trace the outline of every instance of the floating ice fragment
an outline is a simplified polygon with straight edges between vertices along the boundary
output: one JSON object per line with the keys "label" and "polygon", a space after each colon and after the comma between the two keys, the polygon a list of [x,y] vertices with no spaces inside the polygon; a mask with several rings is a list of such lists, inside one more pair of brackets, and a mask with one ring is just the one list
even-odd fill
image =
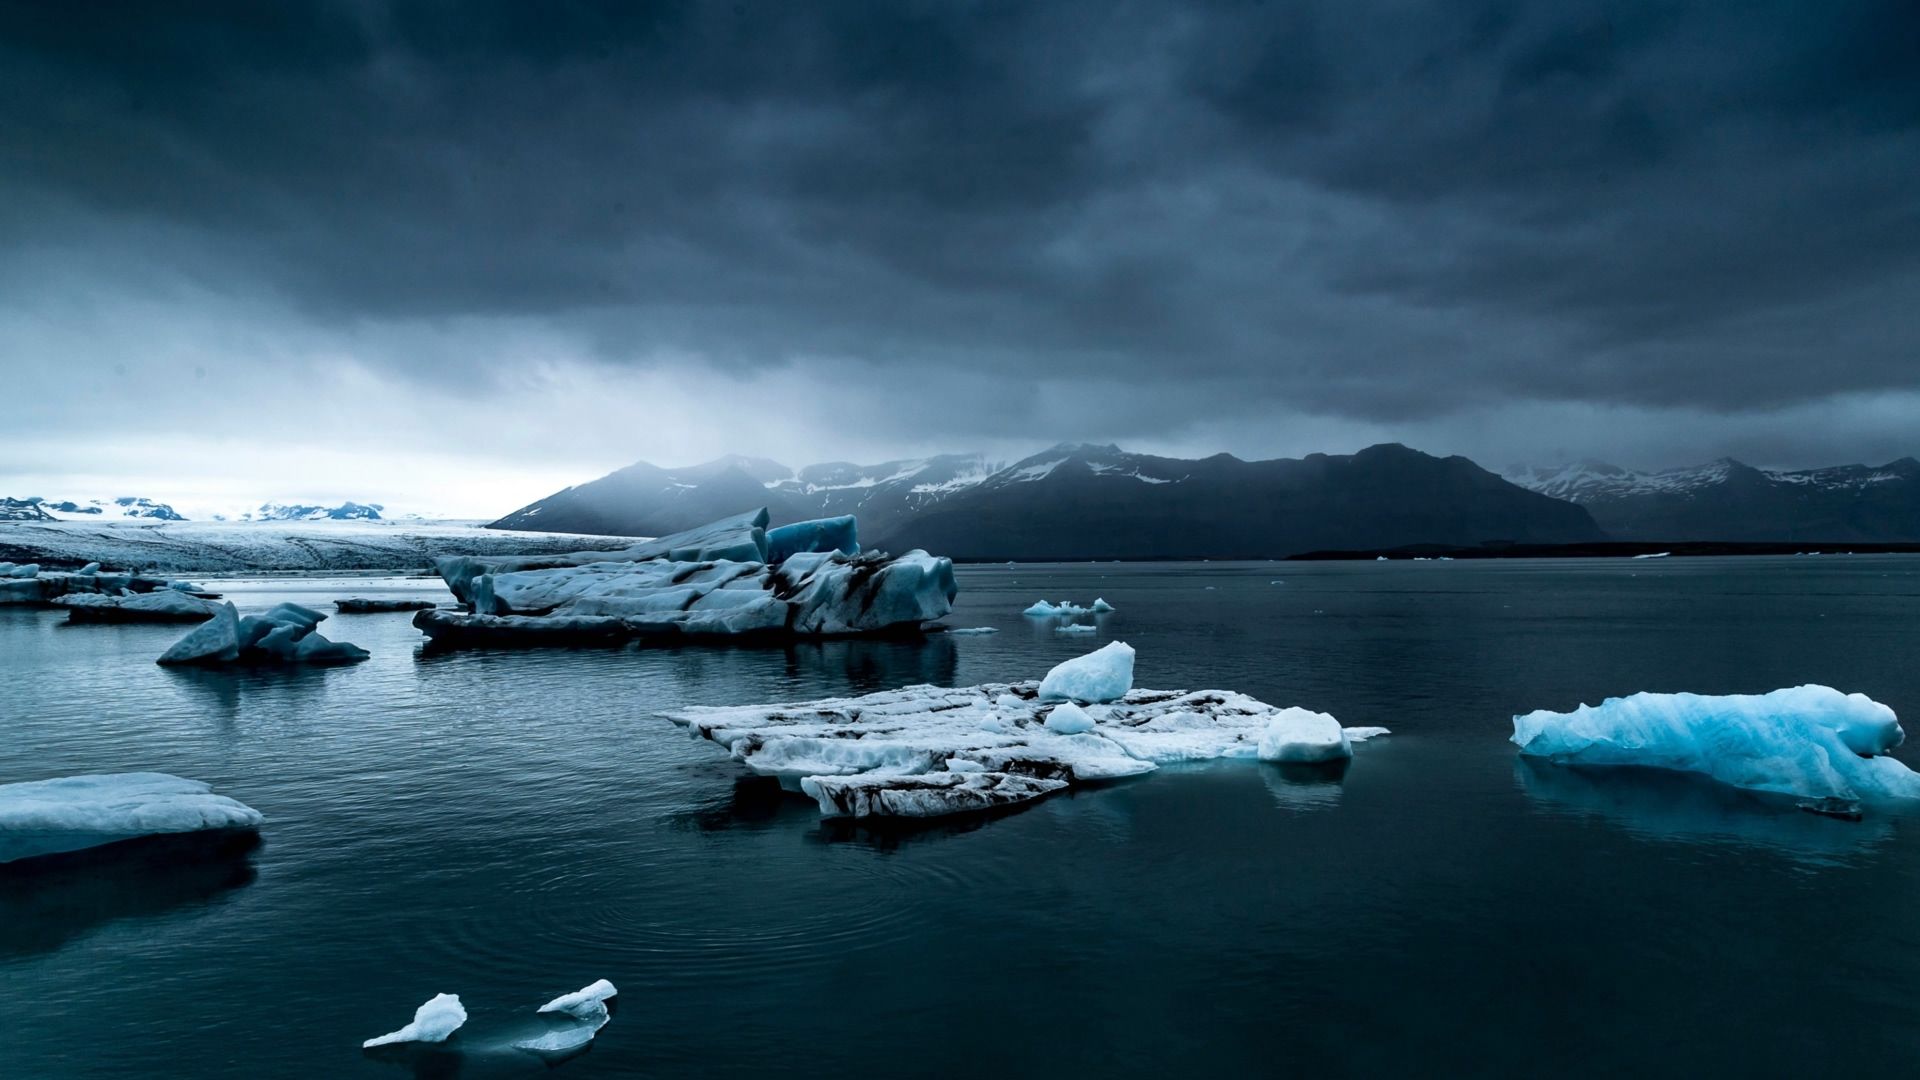
{"label": "floating ice fragment", "polygon": [[1088,624],[1066,624],[1054,627],[1055,633],[1096,633],[1098,628]]}
{"label": "floating ice fragment", "polygon": [[611,982],[603,978],[595,981],[579,991],[557,997],[540,1007],[537,1011],[543,1013],[561,1012],[576,1015],[589,1004],[599,1004],[617,995],[618,991]]}
{"label": "floating ice fragment", "polygon": [[1905,739],[1893,710],[1861,694],[1845,694],[1826,686],[1808,685],[1757,695],[1636,694],[1563,713],[1542,710],[1515,717],[1512,740],[1524,754],[1563,764],[1649,767],[1704,774],[1731,786],[1817,798],[1920,798],[1920,775],[1885,754]]}
{"label": "floating ice fragment", "polygon": [[1111,702],[1123,697],[1131,690],[1135,652],[1126,642],[1115,641],[1092,653],[1063,662],[1050,670],[1040,684],[1039,693],[1042,700],[1069,700],[1087,703]]}
{"label": "floating ice fragment", "polygon": [[74,851],[142,837],[231,829],[255,829],[265,820],[258,811],[226,796],[213,794],[206,783],[162,773],[116,773],[85,775],[0,785],[0,863]]}
{"label": "floating ice fragment", "polygon": [[998,627],[986,626],[982,627],[958,628],[949,629],[947,633],[955,635],[980,635],[998,633]]}
{"label": "floating ice fragment", "polygon": [[391,1033],[363,1042],[363,1049],[410,1042],[435,1043],[443,1042],[466,1022],[467,1014],[457,995],[441,993],[436,995],[417,1009],[412,1022]]}

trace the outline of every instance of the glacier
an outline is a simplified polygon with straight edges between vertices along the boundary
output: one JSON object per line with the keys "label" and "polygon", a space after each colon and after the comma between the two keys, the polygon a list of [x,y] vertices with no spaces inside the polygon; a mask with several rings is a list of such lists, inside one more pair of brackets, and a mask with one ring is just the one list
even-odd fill
{"label": "glacier", "polygon": [[229,797],[214,794],[206,783],[162,773],[139,772],[83,775],[0,785],[0,863],[81,850],[144,837],[209,831],[257,829],[264,819],[259,812]]}
{"label": "glacier", "polygon": [[156,662],[163,665],[307,664],[326,665],[358,663],[369,658],[370,653],[350,643],[332,641],[314,630],[327,615],[293,603],[282,603],[259,615],[240,616],[232,602],[220,604],[214,616],[176,642]]}
{"label": "glacier", "polygon": [[915,549],[897,557],[873,550],[850,554],[855,527],[851,518],[798,523],[768,532],[765,509],[639,545],[622,553],[592,552],[546,559],[446,559],[439,564],[443,578],[470,611],[420,611],[413,623],[441,645],[616,641],[661,637],[824,636],[917,631],[948,614],[957,592],[950,561]]}
{"label": "glacier", "polygon": [[1687,693],[1640,693],[1563,713],[1541,710],[1513,717],[1513,740],[1522,754],[1569,766],[1638,766],[1701,774],[1731,786],[1816,799],[1865,800],[1920,798],[1920,776],[1887,754],[1905,739],[1893,710],[1861,693],[1848,694],[1822,685],[1806,685],[1758,695],[1702,695]]}
{"label": "glacier", "polygon": [[416,1011],[412,1021],[398,1030],[363,1042],[363,1049],[413,1042],[430,1043],[442,1043],[467,1021],[467,1013],[457,995],[440,993],[421,1005]]}
{"label": "glacier", "polygon": [[[712,741],[749,769],[813,799],[824,817],[926,818],[1012,807],[1076,786],[1147,774],[1168,763],[1217,759],[1260,759],[1278,720],[1297,726],[1296,713],[1318,718],[1325,714],[1278,708],[1246,695],[1223,690],[1127,690],[1101,702],[1077,703],[1043,697],[1039,680],[952,688],[920,685],[854,697],[786,704],[696,707],[666,714],[695,738]],[[1314,754],[1290,750],[1284,760],[1333,760],[1322,731],[1288,728],[1284,747],[1313,744]],[[1387,732],[1381,728],[1342,729],[1344,758],[1352,743]],[[1117,651],[1095,665],[1107,671],[1120,665]],[[1130,674],[1132,657],[1127,649],[1124,663]]]}

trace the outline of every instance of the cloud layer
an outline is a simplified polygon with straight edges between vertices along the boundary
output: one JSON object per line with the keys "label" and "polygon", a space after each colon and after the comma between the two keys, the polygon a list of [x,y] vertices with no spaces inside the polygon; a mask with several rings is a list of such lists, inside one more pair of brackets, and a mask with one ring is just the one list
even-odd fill
{"label": "cloud layer", "polygon": [[[1389,438],[1503,462],[1583,453],[1661,465],[1724,453],[1796,465],[1914,453],[1920,407],[1920,14],[1909,4],[1323,3],[924,4],[300,4],[12,10],[0,60],[0,359],[25,394],[0,484],[148,476],[152,455],[120,460],[107,448],[143,431],[204,471],[226,438],[400,463],[379,479],[401,501],[447,485],[486,499],[486,471],[577,479],[639,456],[672,462],[732,449],[802,460],[1091,438],[1177,452],[1299,453]],[[272,489],[286,474],[235,461],[202,480],[272,496],[376,494],[317,465],[299,493]],[[479,514],[543,493],[514,488]]]}

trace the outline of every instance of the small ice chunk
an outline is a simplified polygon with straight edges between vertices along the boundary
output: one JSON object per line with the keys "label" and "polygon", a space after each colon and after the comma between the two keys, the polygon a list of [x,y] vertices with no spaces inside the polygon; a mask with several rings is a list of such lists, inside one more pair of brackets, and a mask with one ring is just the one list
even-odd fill
{"label": "small ice chunk", "polygon": [[515,1048],[549,1058],[569,1056],[586,1047],[610,1019],[610,1012],[601,1001],[590,1001],[569,1014],[576,1022],[566,1026],[555,1028],[539,1036],[517,1041],[513,1044]]}
{"label": "small ice chunk", "polygon": [[1362,742],[1377,737],[1391,734],[1390,729],[1379,726],[1352,726],[1343,729],[1349,742]]}
{"label": "small ice chunk", "polygon": [[610,980],[599,979],[580,990],[557,997],[536,1010],[542,1013],[560,1012],[578,1016],[590,1004],[598,1004],[617,995],[618,991]]}
{"label": "small ice chunk", "polygon": [[1066,624],[1054,628],[1056,633],[1093,633],[1097,632],[1097,627],[1086,624]]}
{"label": "small ice chunk", "polygon": [[980,635],[998,633],[998,627],[984,626],[986,627],[957,628],[949,629],[946,633],[957,635]]}
{"label": "small ice chunk", "polygon": [[1078,706],[1070,702],[1063,702],[1054,708],[1043,725],[1047,730],[1057,735],[1071,735],[1091,732],[1095,726],[1093,718]]}
{"label": "small ice chunk", "polygon": [[1258,757],[1266,761],[1288,763],[1323,763],[1351,758],[1352,752],[1347,735],[1335,718],[1327,714],[1296,707],[1282,710],[1270,719],[1258,743]]}
{"label": "small ice chunk", "polygon": [[1114,611],[1114,607],[1107,602],[1102,598],[1096,598],[1091,606],[1090,610],[1096,614],[1103,613],[1108,613]]}
{"label": "small ice chunk", "polygon": [[1115,701],[1125,696],[1132,686],[1135,652],[1131,646],[1122,641],[1113,641],[1095,652],[1063,662],[1050,670],[1040,684],[1039,697],[1043,700],[1068,700],[1086,703],[1102,703]]}
{"label": "small ice chunk", "polygon": [[98,574],[102,568],[102,564],[97,561],[93,561],[84,565],[77,573],[82,576],[93,576]]}
{"label": "small ice chunk", "polygon": [[1023,611],[1024,615],[1042,618],[1065,618],[1089,613],[1089,609],[1068,601],[1055,604],[1041,599]]}
{"label": "small ice chunk", "polygon": [[436,1043],[443,1042],[466,1022],[467,1014],[457,995],[441,993],[436,995],[418,1008],[411,1023],[393,1032],[364,1042],[363,1049],[408,1042]]}

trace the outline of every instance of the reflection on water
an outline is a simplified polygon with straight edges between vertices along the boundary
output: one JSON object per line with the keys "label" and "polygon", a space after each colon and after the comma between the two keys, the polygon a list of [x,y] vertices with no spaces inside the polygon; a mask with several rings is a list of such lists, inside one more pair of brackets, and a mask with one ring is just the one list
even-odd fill
{"label": "reflection on water", "polygon": [[1623,767],[1601,768],[1561,765],[1516,754],[1515,772],[1520,787],[1541,809],[1563,814],[1593,816],[1642,837],[1695,844],[1732,844],[1765,848],[1800,859],[1827,860],[1864,853],[1882,845],[1894,829],[1883,807],[1860,822],[1841,821],[1799,811],[1794,797],[1749,791],[1714,782],[1706,777],[1668,770]]}
{"label": "reflection on water", "polygon": [[0,865],[0,958],[51,951],[102,926],[119,920],[155,916],[203,904],[253,882],[257,874],[249,855],[259,844],[259,837],[251,831],[135,839],[84,851]]}
{"label": "reflection on water", "polygon": [[1287,763],[1259,763],[1260,773],[1277,806],[1293,810],[1316,810],[1338,806],[1343,788],[1342,780],[1351,766],[1349,759],[1319,764]]}

